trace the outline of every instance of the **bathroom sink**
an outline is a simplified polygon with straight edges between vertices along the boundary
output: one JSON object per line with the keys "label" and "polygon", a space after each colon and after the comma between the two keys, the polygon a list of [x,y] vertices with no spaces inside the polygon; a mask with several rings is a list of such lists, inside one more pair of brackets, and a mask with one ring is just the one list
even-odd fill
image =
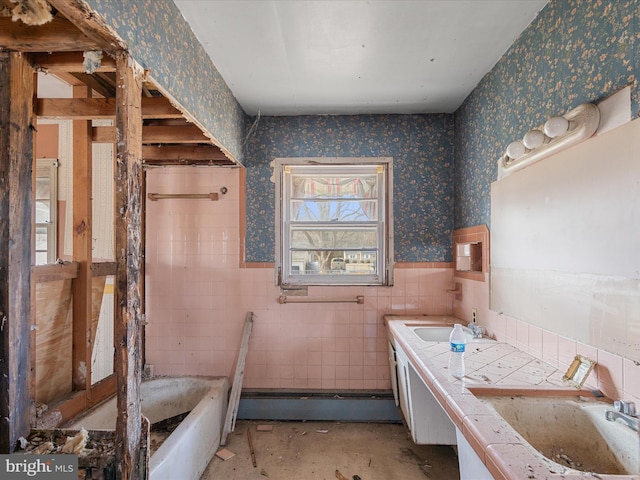
{"label": "bathroom sink", "polygon": [[477,398],[508,422],[524,439],[528,444],[549,460],[555,463],[559,474],[573,471],[590,472],[597,474],[624,475],[635,475],[639,473],[640,457],[640,449],[636,432],[622,423],[607,421],[605,417],[605,410],[613,410],[610,403],[600,400],[577,396],[536,397],[532,396],[512,396],[508,395],[492,396],[477,395]]}
{"label": "bathroom sink", "polygon": [[[414,326],[410,327],[418,337],[427,342],[448,342],[450,334],[454,326],[443,325],[438,326]],[[463,330],[467,338],[467,343],[483,341],[492,341],[491,339],[485,338],[474,338],[472,331],[467,327],[463,326]]]}

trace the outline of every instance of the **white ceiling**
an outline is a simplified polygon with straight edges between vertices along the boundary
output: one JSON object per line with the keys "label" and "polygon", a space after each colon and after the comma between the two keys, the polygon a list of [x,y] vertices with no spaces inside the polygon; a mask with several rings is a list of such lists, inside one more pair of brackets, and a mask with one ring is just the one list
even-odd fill
{"label": "white ceiling", "polygon": [[255,115],[438,113],[455,111],[472,90],[544,6],[548,0],[424,0],[420,1],[346,0],[339,1],[213,0],[174,0],[237,99],[248,114]]}

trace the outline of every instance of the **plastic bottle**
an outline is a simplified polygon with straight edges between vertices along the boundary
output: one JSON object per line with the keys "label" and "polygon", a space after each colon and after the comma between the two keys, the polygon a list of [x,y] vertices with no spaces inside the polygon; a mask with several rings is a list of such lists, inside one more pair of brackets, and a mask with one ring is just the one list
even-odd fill
{"label": "plastic bottle", "polygon": [[464,354],[466,345],[466,336],[460,324],[455,324],[449,338],[450,346],[449,367],[449,371],[452,376],[460,379],[465,376]]}

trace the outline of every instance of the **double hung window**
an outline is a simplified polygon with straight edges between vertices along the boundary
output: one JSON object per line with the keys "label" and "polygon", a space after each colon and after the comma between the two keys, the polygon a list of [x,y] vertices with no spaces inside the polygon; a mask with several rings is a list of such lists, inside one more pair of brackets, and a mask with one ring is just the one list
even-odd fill
{"label": "double hung window", "polygon": [[387,285],[391,283],[392,248],[391,215],[391,159],[385,158],[347,159],[280,159],[276,160],[277,196],[277,259],[280,285]]}

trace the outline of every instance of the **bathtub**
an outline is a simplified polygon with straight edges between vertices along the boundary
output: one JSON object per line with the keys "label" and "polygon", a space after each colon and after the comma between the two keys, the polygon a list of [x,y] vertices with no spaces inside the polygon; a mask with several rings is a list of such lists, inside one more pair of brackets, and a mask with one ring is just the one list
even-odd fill
{"label": "bathtub", "polygon": [[[149,479],[154,480],[198,480],[219,447],[222,427],[226,414],[228,393],[230,386],[227,377],[159,377],[141,382],[142,413],[151,424],[191,411],[188,415],[152,455],[149,462]],[[115,430],[117,414],[116,400],[115,395],[77,419],[64,428],[78,429],[83,427],[88,430]]]}

